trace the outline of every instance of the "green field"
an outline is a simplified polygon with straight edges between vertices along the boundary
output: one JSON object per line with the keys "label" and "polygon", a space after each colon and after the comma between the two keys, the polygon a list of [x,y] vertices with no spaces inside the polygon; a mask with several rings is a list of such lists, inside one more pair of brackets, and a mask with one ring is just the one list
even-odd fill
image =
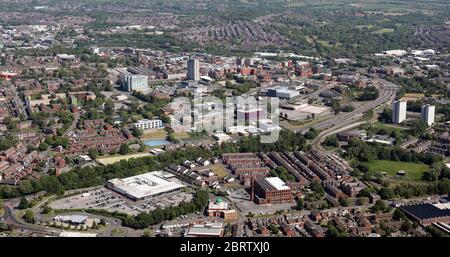
{"label": "green field", "polygon": [[211,165],[210,168],[213,173],[220,178],[224,178],[226,176],[230,174],[226,171],[222,165]]}
{"label": "green field", "polygon": [[186,139],[190,138],[190,135],[186,132],[175,132],[174,135],[175,138],[180,140],[182,139]]}
{"label": "green field", "polygon": [[149,153],[138,153],[136,154],[132,154],[120,156],[116,156],[108,157],[97,159],[97,163],[98,162],[104,165],[109,165],[122,160],[127,160],[133,158],[138,158],[150,156],[152,155]]}
{"label": "green field", "polygon": [[378,30],[373,32],[373,33],[382,34],[387,33],[391,33],[395,31],[394,29],[390,28],[385,28]]}
{"label": "green field", "polygon": [[144,134],[141,138],[141,140],[145,140],[160,139],[165,139],[167,136],[167,134],[165,130],[159,129],[161,130],[151,131],[153,132],[144,133]]}
{"label": "green field", "polygon": [[388,133],[392,133],[392,131],[404,132],[409,128],[406,128],[390,124],[386,124],[381,122],[377,122],[370,125],[373,127],[379,129],[385,129]]}
{"label": "green field", "polygon": [[409,162],[394,161],[384,160],[377,160],[369,162],[369,170],[372,171],[386,172],[390,176],[396,176],[397,172],[402,170],[406,171],[406,178],[413,180],[420,180],[423,172],[427,171],[429,168],[429,166],[425,164],[421,164]]}

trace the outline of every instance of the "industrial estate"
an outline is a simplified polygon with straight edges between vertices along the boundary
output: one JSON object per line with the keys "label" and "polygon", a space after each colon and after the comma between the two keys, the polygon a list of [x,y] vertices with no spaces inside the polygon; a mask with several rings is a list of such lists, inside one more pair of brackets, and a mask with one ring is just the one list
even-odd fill
{"label": "industrial estate", "polygon": [[[448,237],[450,233],[450,27],[448,2],[428,0],[386,2],[382,1],[331,1],[327,6],[314,1],[214,1],[109,1],[7,1],[0,1],[0,237],[375,237]],[[183,98],[188,106],[172,104]],[[263,140],[275,135],[276,139],[268,143]],[[279,106],[269,105],[276,100]],[[205,129],[213,123],[214,129]]]}

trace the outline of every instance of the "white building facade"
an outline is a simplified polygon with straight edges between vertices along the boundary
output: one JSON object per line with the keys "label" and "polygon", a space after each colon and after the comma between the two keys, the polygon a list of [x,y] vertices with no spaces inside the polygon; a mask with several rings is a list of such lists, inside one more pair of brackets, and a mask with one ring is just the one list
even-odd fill
{"label": "white building facade", "polygon": [[394,104],[393,108],[393,112],[392,119],[393,123],[398,124],[402,123],[405,119],[406,121],[407,102],[405,101],[395,101]]}
{"label": "white building facade", "polygon": [[158,129],[163,128],[162,120],[158,119],[153,120],[143,119],[135,123],[133,123],[134,127],[138,129],[145,130]]}
{"label": "white building facade", "polygon": [[122,85],[124,90],[131,92],[135,90],[138,91],[148,90],[148,77],[143,75],[125,75],[123,79],[123,83]]}
{"label": "white building facade", "polygon": [[421,117],[424,122],[429,126],[430,126],[434,123],[435,119],[435,106],[433,106],[428,104],[421,107]]}

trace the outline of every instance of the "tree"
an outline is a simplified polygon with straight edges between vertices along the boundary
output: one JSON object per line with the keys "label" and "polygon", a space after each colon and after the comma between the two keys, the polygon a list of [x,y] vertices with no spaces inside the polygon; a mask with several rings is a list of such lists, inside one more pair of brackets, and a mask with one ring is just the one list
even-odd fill
{"label": "tree", "polygon": [[314,128],[310,128],[308,132],[305,134],[305,138],[313,140],[311,139],[313,139],[317,137],[318,135],[318,133],[316,129]]}
{"label": "tree", "polygon": [[356,201],[356,203],[358,206],[362,206],[367,204],[369,201],[370,200],[366,197],[358,197]]}
{"label": "tree", "polygon": [[138,128],[134,128],[133,131],[133,136],[138,138],[142,136],[143,135],[143,131],[142,130]]}
{"label": "tree", "polygon": [[43,206],[42,211],[41,213],[43,214],[47,214],[51,212],[52,210],[51,206],[50,208],[47,204]]}
{"label": "tree", "polygon": [[104,108],[105,114],[109,115],[113,115],[114,111],[114,102],[112,100],[108,99],[107,99],[104,104]]}
{"label": "tree", "polygon": [[303,199],[301,197],[297,202],[295,209],[299,211],[303,210],[304,208],[304,204],[305,204]]}
{"label": "tree", "polygon": [[149,229],[145,229],[143,233],[142,237],[154,237],[154,236],[153,232]]}
{"label": "tree", "polygon": [[274,234],[278,234],[279,232],[279,230],[277,226],[275,226],[272,222],[268,227],[269,230]]}
{"label": "tree", "polygon": [[309,186],[314,192],[320,194],[318,195],[323,195],[324,193],[324,189],[322,185],[321,185],[319,181],[315,180],[313,180],[310,184]]}
{"label": "tree", "polygon": [[331,135],[326,138],[324,142],[325,146],[335,147],[339,147],[339,143],[338,139],[336,135]]}
{"label": "tree", "polygon": [[95,148],[91,148],[88,150],[88,154],[92,159],[96,159],[98,157],[99,153],[97,149]]}
{"label": "tree", "polygon": [[378,193],[382,199],[390,199],[394,198],[395,194],[394,190],[392,188],[386,187],[382,187],[379,191]]}
{"label": "tree", "polygon": [[30,223],[34,224],[35,223],[35,219],[34,214],[31,210],[27,210],[23,216],[22,218],[27,222]]}
{"label": "tree", "polygon": [[409,125],[411,127],[410,131],[412,135],[416,136],[420,136],[424,134],[428,126],[427,125],[424,121],[418,119],[410,122]]}
{"label": "tree", "polygon": [[25,209],[30,208],[31,206],[31,205],[27,198],[23,197],[20,200],[20,202],[18,206],[18,208],[22,210]]}
{"label": "tree", "polygon": [[385,211],[387,208],[387,207],[383,200],[377,200],[373,206],[371,208],[371,212],[374,213]]}
{"label": "tree", "polygon": [[352,199],[350,198],[340,198],[339,200],[340,204],[344,207],[347,207],[352,205]]}
{"label": "tree", "polygon": [[43,142],[39,145],[39,148],[38,146],[39,151],[45,151],[49,146],[47,143]]}
{"label": "tree", "polygon": [[120,147],[119,152],[121,155],[125,155],[129,153],[130,152],[130,148],[129,148],[128,144],[122,144]]}

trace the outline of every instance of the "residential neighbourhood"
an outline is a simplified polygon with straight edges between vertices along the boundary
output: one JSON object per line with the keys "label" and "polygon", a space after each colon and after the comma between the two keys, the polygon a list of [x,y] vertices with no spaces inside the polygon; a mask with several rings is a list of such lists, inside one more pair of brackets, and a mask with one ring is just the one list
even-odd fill
{"label": "residential neighbourhood", "polygon": [[236,1],[232,5],[244,13],[252,10],[247,18],[236,10],[229,14],[219,1],[179,3],[180,8],[150,0],[128,5],[122,1],[95,3],[60,1],[31,1],[25,9],[13,1],[0,2],[0,237],[318,237],[448,237],[450,233],[450,93],[449,39],[448,4],[432,0],[425,13],[422,1],[418,1],[415,8],[400,12],[405,6],[387,8],[376,1],[364,1],[363,5],[346,3],[327,9],[298,1],[274,1],[273,7],[256,8],[247,1]]}

